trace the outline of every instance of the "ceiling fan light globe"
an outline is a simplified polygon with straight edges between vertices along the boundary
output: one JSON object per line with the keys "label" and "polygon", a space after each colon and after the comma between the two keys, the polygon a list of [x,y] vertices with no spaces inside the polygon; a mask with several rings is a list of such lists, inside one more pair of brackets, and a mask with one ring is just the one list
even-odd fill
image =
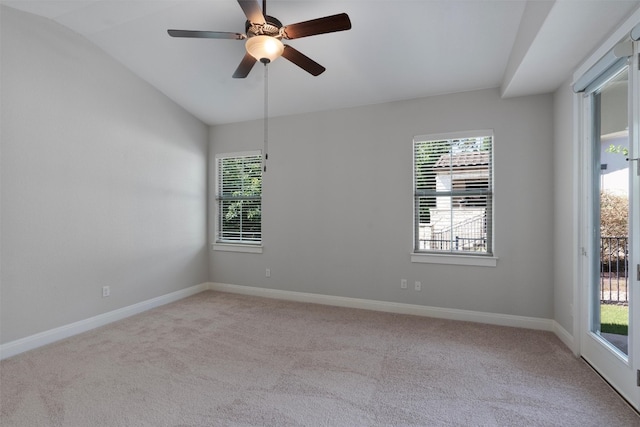
{"label": "ceiling fan light globe", "polygon": [[281,56],[284,50],[284,45],[280,40],[272,36],[258,35],[248,39],[245,46],[248,53],[257,60],[267,63],[272,61]]}

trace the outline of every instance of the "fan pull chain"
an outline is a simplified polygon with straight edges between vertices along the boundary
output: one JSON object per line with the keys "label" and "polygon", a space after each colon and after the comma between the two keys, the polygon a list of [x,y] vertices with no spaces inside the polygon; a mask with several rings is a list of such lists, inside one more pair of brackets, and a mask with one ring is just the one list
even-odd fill
{"label": "fan pull chain", "polygon": [[263,159],[263,172],[266,172],[267,168],[266,166],[266,162],[268,158],[268,71],[267,62],[264,65],[264,136]]}

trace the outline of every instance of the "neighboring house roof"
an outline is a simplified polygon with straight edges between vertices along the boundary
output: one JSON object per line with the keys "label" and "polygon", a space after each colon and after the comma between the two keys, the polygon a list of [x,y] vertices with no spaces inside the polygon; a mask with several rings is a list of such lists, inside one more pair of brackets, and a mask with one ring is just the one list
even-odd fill
{"label": "neighboring house roof", "polygon": [[486,151],[477,151],[473,152],[464,152],[456,154],[445,154],[440,157],[433,167],[436,168],[450,168],[488,165],[490,160],[490,153]]}

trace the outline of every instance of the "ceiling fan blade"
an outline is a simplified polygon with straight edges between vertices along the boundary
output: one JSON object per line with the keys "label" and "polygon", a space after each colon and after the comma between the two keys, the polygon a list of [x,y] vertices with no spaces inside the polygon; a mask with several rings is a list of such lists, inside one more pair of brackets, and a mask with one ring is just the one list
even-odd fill
{"label": "ceiling fan blade", "polygon": [[245,55],[237,68],[234,73],[232,77],[235,78],[246,78],[249,73],[255,64],[257,62],[255,58],[248,53],[245,53]]}
{"label": "ceiling fan blade", "polygon": [[283,50],[282,56],[306,71],[315,76],[317,76],[324,72],[326,68],[314,61],[291,46],[285,45]]}
{"label": "ceiling fan blade", "polygon": [[285,26],[283,29],[284,39],[295,39],[320,34],[342,31],[351,29],[351,22],[348,15],[344,13],[339,14],[302,22]]}
{"label": "ceiling fan blade", "polygon": [[258,0],[238,0],[239,4],[247,18],[250,23],[264,25],[266,22],[262,11],[259,4]]}
{"label": "ceiling fan blade", "polygon": [[172,37],[200,38],[219,39],[229,39],[242,40],[247,38],[245,34],[229,32],[203,31],[181,30],[170,29],[166,31]]}

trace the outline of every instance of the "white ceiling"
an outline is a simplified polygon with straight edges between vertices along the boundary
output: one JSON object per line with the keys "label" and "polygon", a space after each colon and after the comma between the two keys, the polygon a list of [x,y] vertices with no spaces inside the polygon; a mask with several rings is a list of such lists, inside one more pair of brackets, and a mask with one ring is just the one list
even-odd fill
{"label": "white ceiling", "polygon": [[[268,14],[277,17],[284,25],[343,12],[348,13],[352,22],[352,30],[294,40],[286,42],[326,67],[328,71],[315,78],[282,57],[269,65],[269,115],[275,116],[356,106],[499,86],[506,97],[552,92],[570,76],[575,67],[622,21],[640,6],[640,0],[558,0],[554,1],[496,0],[391,0],[293,1],[274,0],[267,2]],[[165,31],[170,28],[181,29],[244,32],[245,16],[235,0],[1,0],[1,4],[49,18],[81,34],[206,123],[217,124],[263,118],[264,71],[258,63],[245,80],[230,77],[244,55],[244,41],[172,38]]]}

